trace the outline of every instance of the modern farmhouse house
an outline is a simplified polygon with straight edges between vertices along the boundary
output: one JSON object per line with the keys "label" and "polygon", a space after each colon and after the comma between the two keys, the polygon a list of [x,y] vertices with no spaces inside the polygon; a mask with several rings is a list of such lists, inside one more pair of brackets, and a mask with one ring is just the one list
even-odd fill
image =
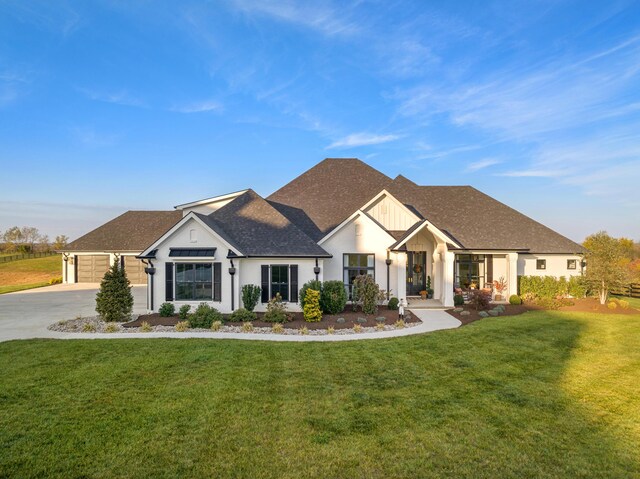
{"label": "modern farmhouse house", "polygon": [[63,278],[65,282],[98,282],[112,261],[120,261],[133,283],[148,283],[148,309],[156,311],[162,302],[170,301],[180,305],[207,302],[224,313],[241,307],[241,287],[246,284],[256,284],[262,287],[262,303],[257,310],[278,293],[296,311],[299,288],[308,280],[342,280],[348,291],[357,275],[370,274],[389,295],[401,298],[417,296],[431,285],[434,299],[446,306],[452,306],[455,287],[491,287],[493,281],[503,277],[507,284],[506,295],[516,293],[518,275],[571,276],[581,274],[582,246],[469,186],[421,186],[400,175],[392,179],[357,159],[326,159],[264,199],[250,189],[180,205],[174,211],[128,212],[69,244],[63,252]]}

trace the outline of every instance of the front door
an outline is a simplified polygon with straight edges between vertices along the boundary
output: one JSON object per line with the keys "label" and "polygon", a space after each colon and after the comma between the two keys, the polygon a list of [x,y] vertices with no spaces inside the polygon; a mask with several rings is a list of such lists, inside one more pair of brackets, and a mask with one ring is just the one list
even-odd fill
{"label": "front door", "polygon": [[426,252],[415,252],[409,251],[407,253],[406,286],[407,296],[417,296],[422,291],[426,289]]}

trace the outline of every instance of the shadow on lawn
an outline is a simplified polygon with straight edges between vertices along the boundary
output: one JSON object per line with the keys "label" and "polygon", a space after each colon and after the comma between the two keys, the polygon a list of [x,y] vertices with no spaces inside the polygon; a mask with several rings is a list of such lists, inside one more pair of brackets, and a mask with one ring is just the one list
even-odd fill
{"label": "shadow on lawn", "polygon": [[[203,340],[31,341],[0,344],[0,361],[6,366],[0,381],[0,476],[59,475],[229,477],[627,477],[640,473],[637,400],[639,393],[637,339],[640,316],[614,321],[586,314],[537,312],[509,318],[490,318],[459,329],[396,339],[342,343],[281,343]],[[625,421],[618,420],[616,413],[625,413]]]}

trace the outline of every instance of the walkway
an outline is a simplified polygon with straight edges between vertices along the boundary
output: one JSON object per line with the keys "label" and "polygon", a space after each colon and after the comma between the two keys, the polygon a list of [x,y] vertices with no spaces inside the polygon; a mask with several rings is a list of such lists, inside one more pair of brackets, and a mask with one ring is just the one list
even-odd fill
{"label": "walkway", "polygon": [[[58,285],[49,287],[0,295],[0,341],[19,339],[48,338],[65,339],[116,339],[139,338],[198,338],[285,341],[301,342],[306,341],[344,341],[388,338],[414,335],[439,330],[457,328],[461,323],[443,310],[429,309],[416,309],[411,312],[423,321],[419,326],[389,331],[344,335],[307,336],[248,333],[186,332],[116,333],[64,333],[47,330],[47,327],[54,322],[79,316],[94,316],[94,300],[98,285]],[[143,313],[145,306],[145,286],[137,286],[133,288],[135,302],[134,313]]]}

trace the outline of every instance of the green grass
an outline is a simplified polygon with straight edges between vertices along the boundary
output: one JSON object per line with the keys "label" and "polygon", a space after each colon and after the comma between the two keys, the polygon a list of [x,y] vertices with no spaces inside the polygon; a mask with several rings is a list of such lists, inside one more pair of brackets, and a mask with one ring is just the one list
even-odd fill
{"label": "green grass", "polygon": [[17,341],[0,344],[0,477],[246,477],[250,478],[357,477],[463,477],[476,478],[636,477],[640,476],[640,317],[548,312],[533,312],[510,318],[491,318],[454,330],[396,339],[339,343],[285,343],[203,340],[161,340]]}
{"label": "green grass", "polygon": [[37,282],[39,283],[23,284],[16,284],[12,285],[0,286],[0,294],[15,292],[25,290],[32,289],[49,285],[49,282]]}
{"label": "green grass", "polygon": [[51,256],[21,260],[4,263],[0,263],[0,294],[34,288],[44,286],[48,284],[50,279],[61,276],[61,268],[62,270],[60,255]]}

